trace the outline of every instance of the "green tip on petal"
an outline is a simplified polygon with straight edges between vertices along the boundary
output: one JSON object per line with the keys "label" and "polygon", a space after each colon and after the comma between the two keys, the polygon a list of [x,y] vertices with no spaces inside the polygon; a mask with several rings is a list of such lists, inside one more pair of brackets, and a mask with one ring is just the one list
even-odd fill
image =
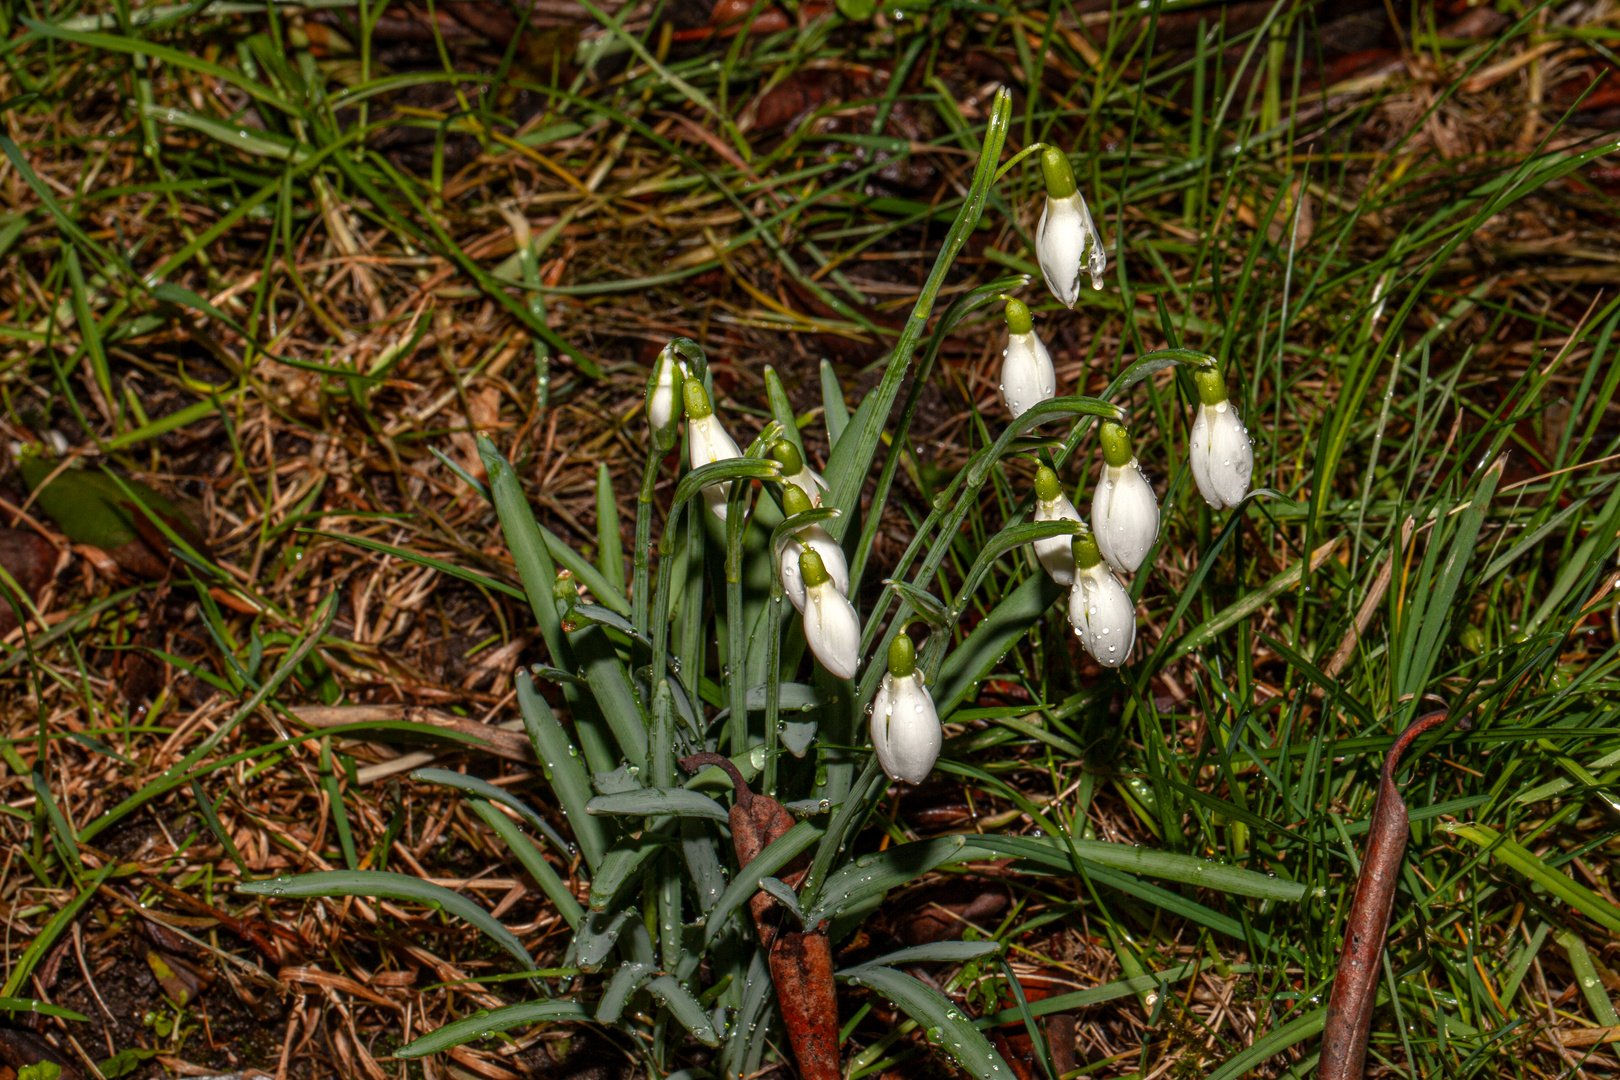
{"label": "green tip on petal", "polygon": [[685,411],[689,420],[701,420],[713,414],[713,408],[708,395],[700,380],[696,379],[686,379],[682,388]]}
{"label": "green tip on petal", "polygon": [[1100,439],[1106,464],[1113,467],[1122,467],[1128,464],[1134,457],[1128,430],[1121,424],[1110,420],[1104,420],[1100,427]]}
{"label": "green tip on petal", "polygon": [[772,446],[772,457],[782,465],[782,471],[784,475],[791,476],[798,474],[804,467],[803,459],[796,445],[787,439],[779,439]]}
{"label": "green tip on petal", "polygon": [[1089,531],[1080,533],[1075,535],[1072,542],[1072,549],[1078,569],[1089,569],[1099,564],[1102,560],[1099,548],[1093,535]]}
{"label": "green tip on petal", "polygon": [[804,584],[807,589],[823,585],[830,581],[830,576],[819,553],[808,547],[800,552],[799,557],[800,572]]}
{"label": "green tip on petal", "polygon": [[1043,502],[1049,502],[1059,497],[1063,493],[1060,481],[1054,470],[1047,466],[1040,465],[1035,475],[1034,488],[1037,498]]}
{"label": "green tip on petal", "polygon": [[916,669],[916,653],[914,644],[906,633],[902,632],[892,641],[888,651],[888,668],[890,675],[897,679],[909,677]]}
{"label": "green tip on petal", "polygon": [[1046,147],[1041,153],[1041,165],[1048,196],[1054,199],[1063,199],[1074,195],[1077,190],[1077,185],[1071,168],[1065,155],[1054,147]]}
{"label": "green tip on petal", "polygon": [[1224,377],[1216,368],[1195,370],[1192,377],[1196,385],[1200,401],[1203,405],[1210,406],[1218,405],[1228,400],[1228,394]]}
{"label": "green tip on petal", "polygon": [[1033,320],[1029,309],[1024,302],[1014,299],[1009,299],[1006,304],[1005,311],[1005,317],[1009,332],[1015,334],[1027,334],[1033,332]]}
{"label": "green tip on petal", "polygon": [[782,494],[783,506],[785,514],[790,517],[811,511],[813,505],[807,493],[802,490],[798,485],[791,483],[786,483]]}

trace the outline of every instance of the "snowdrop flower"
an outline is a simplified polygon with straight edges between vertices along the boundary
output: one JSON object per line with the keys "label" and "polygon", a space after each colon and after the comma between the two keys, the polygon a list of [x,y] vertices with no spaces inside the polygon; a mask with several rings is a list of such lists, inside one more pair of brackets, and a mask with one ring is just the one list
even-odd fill
{"label": "snowdrop flower", "polygon": [[1079,191],[1066,157],[1055,148],[1047,147],[1042,152],[1041,164],[1047,190],[1046,204],[1036,230],[1036,248],[1037,258],[1048,286],[1054,297],[1066,307],[1072,307],[1080,296],[1080,276],[1083,268],[1089,270],[1094,290],[1102,290],[1107,260],[1100,234]]}
{"label": "snowdrop flower", "polygon": [[916,669],[914,644],[903,631],[894,640],[889,649],[888,670],[873,701],[870,724],[873,747],[880,764],[891,780],[919,785],[927,777],[939,755],[943,744],[943,733],[936,709],[921,672]]}
{"label": "snowdrop flower", "polygon": [[[816,551],[837,592],[847,595],[850,586],[847,561],[839,543],[819,524],[811,524],[795,532],[798,543],[789,537],[782,542],[777,553],[779,574],[785,593],[798,611],[804,613],[806,604],[806,589],[800,573],[799,558],[800,548]],[[809,498],[796,484],[786,484],[783,493],[784,512],[789,517],[812,510]]]}
{"label": "snowdrop flower", "polygon": [[1008,330],[1008,343],[1005,349],[1000,388],[1007,407],[1015,419],[1030,408],[1056,395],[1056,373],[1047,349],[1033,331],[1033,321],[1028,307],[1021,301],[1009,299],[1006,304],[1005,314]]}
{"label": "snowdrop flower", "polygon": [[[1075,507],[1064,493],[1056,473],[1043,464],[1037,470],[1034,483],[1036,498],[1034,521],[1040,523],[1062,520],[1080,522],[1080,517]],[[1033,542],[1033,546],[1038,560],[1055,583],[1066,586],[1072,585],[1074,578],[1074,563],[1071,536],[1060,535]]]}
{"label": "snowdrop flower", "polygon": [[1157,539],[1160,515],[1154,490],[1143,474],[1132,450],[1127,430],[1119,423],[1105,420],[1101,425],[1100,439],[1105,461],[1094,495],[1091,513],[1091,526],[1102,557],[1116,570],[1134,573],[1142,564]]}
{"label": "snowdrop flower", "polygon": [[1105,667],[1117,667],[1128,661],[1134,642],[1135,626],[1134,605],[1124,587],[1104,562],[1095,539],[1089,533],[1074,537],[1073,548],[1076,565],[1075,577],[1069,600],[1069,619],[1086,651]]}
{"label": "snowdrop flower", "polygon": [[[715,416],[713,406],[700,380],[686,379],[682,388],[688,424],[688,447],[690,464],[695,469],[711,463],[741,457],[740,449]],[[722,522],[726,520],[727,504],[732,482],[726,481],[705,487],[702,493],[707,506]]]}
{"label": "snowdrop flower", "polygon": [[806,592],[806,602],[803,611],[803,628],[807,642],[816,657],[827,670],[839,678],[850,679],[856,674],[861,630],[859,619],[848,598],[835,587],[820,554],[814,549],[806,548],[798,554],[800,573]]}
{"label": "snowdrop flower", "polygon": [[655,363],[653,374],[649,381],[646,398],[648,423],[655,436],[664,435],[663,439],[657,440],[660,446],[672,446],[674,433],[672,422],[676,417],[677,404],[682,398],[682,384],[687,375],[685,365],[677,357],[673,346],[665,346]]}
{"label": "snowdrop flower", "polygon": [[808,467],[798,447],[789,440],[782,439],[773,443],[772,456],[782,465],[781,474],[785,484],[798,487],[808,496],[812,507],[821,507],[823,494],[829,486],[821,475]]}
{"label": "snowdrop flower", "polygon": [[1253,447],[1236,408],[1229,401],[1224,379],[1219,371],[1206,369],[1193,374],[1200,401],[1190,434],[1189,447],[1191,469],[1199,490],[1208,504],[1218,510],[1237,507],[1248,491],[1253,469]]}

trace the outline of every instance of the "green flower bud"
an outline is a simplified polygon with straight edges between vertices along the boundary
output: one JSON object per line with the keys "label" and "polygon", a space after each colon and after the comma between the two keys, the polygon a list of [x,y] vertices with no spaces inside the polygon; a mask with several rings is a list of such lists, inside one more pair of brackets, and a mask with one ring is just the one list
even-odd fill
{"label": "green flower bud", "polygon": [[1077,185],[1070,165],[1065,155],[1054,147],[1049,146],[1043,149],[1041,156],[1041,165],[1048,196],[1054,199],[1065,199],[1077,192]]}
{"label": "green flower bud", "polygon": [[830,576],[819,553],[808,547],[800,552],[799,557],[800,573],[806,590],[826,584],[830,580]]}
{"label": "green flower bud", "polygon": [[682,390],[686,415],[689,420],[700,420],[711,416],[714,410],[708,394],[699,378],[684,379]]}
{"label": "green flower bud", "polygon": [[1100,550],[1093,535],[1088,531],[1075,534],[1072,543],[1072,549],[1077,567],[1082,570],[1090,569],[1103,561]]}
{"label": "green flower bud", "polygon": [[1042,502],[1050,502],[1062,495],[1062,488],[1060,480],[1054,470],[1047,466],[1040,465],[1035,475],[1034,488],[1037,498]]}
{"label": "green flower bud", "polygon": [[772,457],[782,465],[782,475],[787,476],[793,476],[799,473],[804,467],[803,459],[796,445],[787,439],[779,439],[772,445]]}
{"label": "green flower bud", "polygon": [[888,651],[888,668],[890,675],[897,679],[909,677],[916,669],[916,654],[915,647],[909,636],[903,630],[892,642]]}
{"label": "green flower bud", "polygon": [[1100,439],[1105,460],[1109,466],[1122,467],[1128,464],[1135,457],[1131,444],[1128,431],[1123,425],[1111,420],[1104,420],[1100,426]]}
{"label": "green flower bud", "polygon": [[1210,368],[1195,370],[1192,375],[1202,405],[1213,406],[1229,400],[1225,380],[1219,370]]}
{"label": "green flower bud", "polygon": [[1030,334],[1033,330],[1033,321],[1032,316],[1026,304],[1016,299],[1010,299],[1006,302],[1005,313],[1006,322],[1009,332],[1013,334]]}
{"label": "green flower bud", "polygon": [[784,514],[789,517],[808,512],[813,508],[810,498],[798,485],[789,483],[784,485],[782,495]]}

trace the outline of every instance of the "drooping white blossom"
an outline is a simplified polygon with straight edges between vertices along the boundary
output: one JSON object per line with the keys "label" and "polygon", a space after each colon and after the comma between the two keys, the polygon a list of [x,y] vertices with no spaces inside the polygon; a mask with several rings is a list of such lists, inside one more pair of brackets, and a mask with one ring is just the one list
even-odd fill
{"label": "drooping white blossom", "polygon": [[1008,339],[1002,367],[1000,390],[1008,410],[1015,419],[1032,407],[1056,396],[1056,372],[1048,351],[1034,331],[1032,317],[1027,306],[1018,300],[1008,300],[1005,311],[1008,330]]}
{"label": "drooping white blossom", "polygon": [[1129,660],[1134,642],[1135,628],[1134,606],[1127,591],[1103,560],[1094,538],[1083,533],[1074,540],[1076,571],[1069,599],[1069,619],[1085,650],[1099,663],[1107,667],[1118,667]]}
{"label": "drooping white blossom", "polygon": [[1049,290],[1065,307],[1072,307],[1079,298],[1081,272],[1089,270],[1094,290],[1102,290],[1107,261],[1100,233],[1078,188],[1066,157],[1056,148],[1048,147],[1042,151],[1042,166],[1047,192],[1046,202],[1036,230],[1036,254]]}
{"label": "drooping white blossom", "polygon": [[[1036,501],[1033,518],[1036,523],[1064,520],[1077,522],[1081,520],[1079,513],[1063,491],[1059,479],[1053,470],[1044,465],[1037,469],[1035,480]],[[1071,536],[1061,535],[1034,541],[1033,545],[1037,559],[1056,584],[1070,586],[1074,579],[1074,563]]]}
{"label": "drooping white blossom", "polygon": [[871,737],[879,763],[892,780],[921,784],[933,768],[943,745],[943,733],[936,709],[921,672],[915,666],[915,649],[908,636],[901,632],[890,647],[888,669],[874,698],[871,714]]}
{"label": "drooping white blossom", "polygon": [[1189,437],[1190,467],[1199,490],[1206,502],[1217,510],[1237,507],[1248,492],[1253,470],[1253,449],[1252,442],[1236,408],[1229,400],[1223,377],[1217,371],[1200,371],[1194,375],[1200,400]]}
{"label": "drooping white blossom", "polygon": [[[715,462],[741,457],[741,450],[720,422],[700,380],[689,379],[684,382],[683,393],[688,425],[688,448],[690,465],[695,469]],[[728,499],[732,482],[726,481],[706,486],[702,492],[706,505],[722,522],[726,520]]]}
{"label": "drooping white blossom", "polygon": [[[799,568],[799,554],[801,547],[813,550],[821,557],[823,565],[837,590],[847,596],[849,588],[849,575],[846,557],[840,545],[821,525],[813,523],[794,532],[798,543],[792,538],[784,538],[777,551],[778,569],[784,592],[797,610],[802,613],[805,609],[806,591]],[[783,491],[784,513],[789,517],[812,510],[808,497],[798,485],[785,484]]]}
{"label": "drooping white blossom", "polygon": [[650,428],[657,434],[669,429],[682,398],[681,391],[682,384],[687,376],[686,366],[678,357],[673,346],[666,346],[657,359],[647,396],[647,415]]}
{"label": "drooping white blossom", "polygon": [[861,630],[859,618],[848,598],[836,588],[821,557],[815,550],[807,548],[799,552],[800,576],[805,586],[806,600],[803,610],[803,628],[806,640],[815,656],[827,670],[839,678],[852,679],[858,670]]}
{"label": "drooping white blossom", "polygon": [[1105,461],[1094,495],[1091,512],[1092,530],[1103,558],[1117,570],[1134,573],[1142,564],[1157,539],[1160,515],[1156,494],[1144,475],[1132,450],[1128,434],[1123,426],[1113,421],[1104,421],[1100,429]]}

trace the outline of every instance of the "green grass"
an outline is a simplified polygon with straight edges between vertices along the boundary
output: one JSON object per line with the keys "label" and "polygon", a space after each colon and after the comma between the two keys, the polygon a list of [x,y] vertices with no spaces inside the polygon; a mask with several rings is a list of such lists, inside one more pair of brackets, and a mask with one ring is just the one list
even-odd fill
{"label": "green grass", "polygon": [[[723,413],[745,447],[767,416],[794,430],[832,482],[865,622],[864,656],[880,657],[904,617],[936,626],[920,654],[952,733],[939,771],[994,823],[949,859],[927,862],[929,884],[1015,856],[1004,914],[977,930],[1023,967],[1062,973],[1074,987],[1025,1010],[1001,993],[1010,969],[964,957],[933,970],[1002,1021],[1078,1013],[1085,1075],[1308,1075],[1384,750],[1404,724],[1435,707],[1470,718],[1413,751],[1406,795],[1414,829],[1392,929],[1371,1054],[1394,1075],[1487,1077],[1614,1069],[1604,1045],[1559,1048],[1557,1036],[1614,1024],[1619,307],[1599,286],[1615,211],[1588,169],[1616,151],[1613,135],[1552,96],[1527,131],[1519,74],[1475,93],[1460,84],[1550,34],[1552,53],[1522,75],[1554,88],[1616,33],[1604,24],[1542,27],[1518,10],[1501,33],[1452,42],[1420,11],[1399,29],[1440,75],[1417,90],[1401,75],[1323,110],[1298,71],[1323,45],[1303,6],[1282,3],[1240,32],[1216,5],[1170,4],[1158,18],[1098,22],[1064,7],[937,6],[882,29],[836,17],[703,46],[617,23],[570,57],[435,42],[400,71],[367,30],[383,9],[342,5],[354,50],[316,49],[292,10],[228,4],[164,17],[6,6],[5,422],[18,437],[65,429],[93,467],[98,462],[198,495],[208,488],[212,552],[187,551],[173,589],[196,601],[201,625],[174,681],[189,671],[223,707],[211,730],[187,729],[172,685],[139,714],[92,660],[131,647],[154,590],[82,578],[7,660],[12,918],[31,920],[0,995],[35,993],[30,978],[96,890],[134,863],[96,846],[121,823],[196,806],[211,881],[180,886],[244,917],[255,910],[292,923],[287,899],[248,906],[221,885],[274,869],[414,872],[434,789],[408,782],[387,802],[356,779],[362,744],[425,735],[408,717],[323,732],[306,750],[293,706],[316,699],[316,656],[354,701],[396,702],[404,685],[446,687],[443,707],[508,720],[515,688],[538,746],[668,771],[637,718],[679,729],[640,669],[677,661],[688,704],[734,718],[713,734],[743,758],[754,740],[774,750],[776,725],[747,704],[775,662],[821,697],[817,763],[770,755],[762,781],[843,811],[815,816],[820,886],[854,853],[940,842],[866,775],[861,708],[882,672],[841,688],[804,657],[793,627],[769,651],[751,619],[770,609],[770,498],[749,534],[681,527],[669,470],[645,464],[644,344],[689,335],[705,348]],[[1088,497],[1097,467],[1093,410],[1017,438],[993,398],[1001,320],[986,305],[1016,288],[1053,345],[1063,391],[1129,408],[1138,452],[1165,507],[1153,573],[1141,573],[1138,660],[1118,675],[1081,664],[1056,594],[1008,530],[1028,509],[1033,456],[1044,453]],[[612,872],[646,873],[648,955],[685,982],[637,992],[617,1029],[625,1049],[665,1072],[689,1065],[697,1004],[764,1009],[746,996],[751,956],[730,941],[698,966],[679,924],[708,916],[702,877],[668,852],[628,856]],[[380,575],[367,623],[403,595],[413,558],[457,566],[481,639],[567,677],[547,694],[568,725],[500,670],[482,696],[421,675],[425,645],[360,632],[361,568]],[[524,867],[571,927],[570,886],[613,892],[608,866],[639,831],[583,814],[588,775],[518,785],[531,805],[569,806],[582,866],[475,790],[451,835],[516,876]],[[1110,248],[1109,282],[1074,314],[1009,275],[1032,264],[1039,170],[1028,158],[991,184],[987,167],[1044,140],[1069,151]],[[1150,352],[1218,358],[1255,440],[1257,493],[1240,513],[1212,515],[1185,469],[1188,408],[1196,398],[1185,370],[1132,368]],[[898,1000],[922,1030],[941,1025],[895,969],[855,970],[844,998],[851,1077],[873,1074],[919,1052],[906,1025],[855,1015]],[[887,80],[845,76],[844,91],[787,130],[750,129],[750,103],[803,70],[885,64]],[[990,99],[969,48],[1021,73],[1005,148],[974,180]],[[550,592],[557,563],[592,587],[594,629],[569,643]],[[405,956],[350,916],[336,960],[398,968]],[[275,821],[284,867],[237,847],[249,822]],[[463,1019],[469,1003],[441,993],[419,995],[434,1024]],[[865,340],[838,368],[806,364],[828,339]],[[405,164],[371,140],[415,131],[426,149]],[[444,946],[481,973],[499,960],[447,932]],[[347,454],[305,489],[317,437]],[[894,192],[895,162],[935,171],[922,189]],[[141,875],[185,882],[184,858],[142,861]],[[560,968],[567,934],[517,946]],[[707,872],[729,881],[727,846],[708,837]],[[720,1059],[757,1066],[768,1051],[745,1040]],[[843,897],[852,928],[883,896]],[[489,426],[484,462],[454,441]],[[1255,893],[1272,874],[1298,902]],[[498,778],[504,765],[470,754],[473,772]],[[930,254],[895,263],[861,258],[905,250]]]}

